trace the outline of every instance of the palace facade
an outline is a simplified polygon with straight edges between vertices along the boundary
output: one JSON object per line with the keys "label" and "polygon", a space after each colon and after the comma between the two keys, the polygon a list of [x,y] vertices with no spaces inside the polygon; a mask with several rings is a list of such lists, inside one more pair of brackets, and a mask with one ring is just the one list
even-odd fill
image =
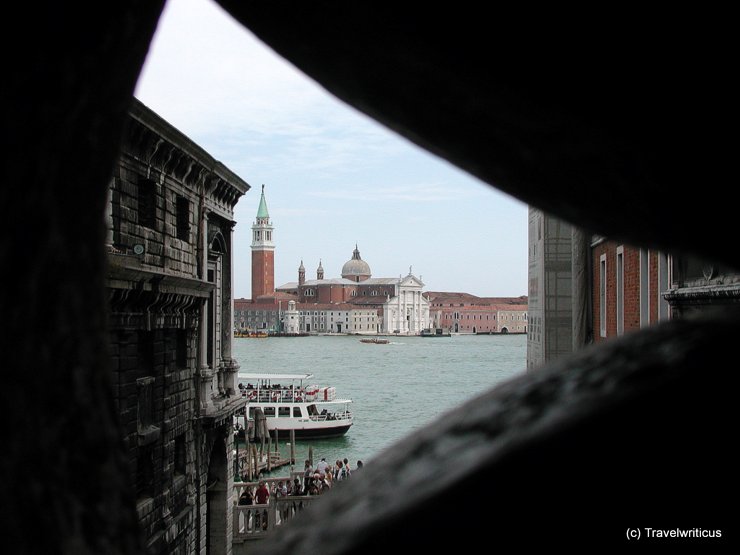
{"label": "palace facade", "polygon": [[245,406],[244,397],[236,394],[235,377],[239,367],[231,355],[232,336],[232,272],[234,207],[249,185],[137,100],[133,100],[121,153],[110,182],[107,215],[109,322],[114,394],[130,462],[131,482],[135,490],[139,523],[148,553],[231,553],[233,498],[233,416]]}

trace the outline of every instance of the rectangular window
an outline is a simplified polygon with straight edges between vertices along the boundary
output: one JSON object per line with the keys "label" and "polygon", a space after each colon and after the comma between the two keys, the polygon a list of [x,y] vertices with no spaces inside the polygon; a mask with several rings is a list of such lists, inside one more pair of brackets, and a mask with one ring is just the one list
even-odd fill
{"label": "rectangular window", "polygon": [[139,498],[154,496],[154,445],[148,445],[143,447],[139,447],[136,460],[136,491]]}
{"label": "rectangular window", "polygon": [[137,427],[139,434],[143,435],[153,427],[154,421],[154,388],[155,378],[151,376],[137,379]]}
{"label": "rectangular window", "polygon": [[624,257],[623,246],[619,246],[617,249],[616,260],[616,315],[617,335],[622,335],[624,332]]}
{"label": "rectangular window", "polygon": [[606,299],[607,295],[606,272],[606,255],[601,255],[599,263],[599,305],[600,327],[600,337],[606,337],[607,333],[606,328],[607,301]]}
{"label": "rectangular window", "polygon": [[185,434],[183,433],[175,438],[174,455],[174,472],[181,475],[186,473],[186,449]]}
{"label": "rectangular window", "polygon": [[658,319],[662,321],[670,318],[669,304],[662,295],[668,290],[672,278],[671,274],[672,270],[672,260],[666,255],[662,253],[658,253]]}
{"label": "rectangular window", "polygon": [[139,224],[152,229],[156,229],[156,195],[157,187],[154,181],[147,179],[143,179],[138,182],[137,211]]}
{"label": "rectangular window", "polygon": [[176,347],[176,363],[178,368],[186,368],[188,365],[188,340],[188,330],[177,330]]}
{"label": "rectangular window", "polygon": [[649,279],[649,272],[650,268],[649,261],[650,252],[645,249],[641,249],[639,254],[640,270],[639,298],[640,308],[640,327],[644,327],[650,324],[650,308]]}
{"label": "rectangular window", "polygon": [[188,199],[181,196],[177,196],[176,201],[176,226],[177,238],[186,242],[189,242],[190,228],[190,203]]}
{"label": "rectangular window", "polygon": [[300,407],[293,407],[293,417],[298,418],[302,417]]}
{"label": "rectangular window", "polygon": [[278,416],[281,417],[290,417],[290,407],[279,407],[278,410]]}
{"label": "rectangular window", "polygon": [[143,374],[155,374],[155,335],[153,331],[139,331],[137,335],[138,344],[137,357],[138,365]]}

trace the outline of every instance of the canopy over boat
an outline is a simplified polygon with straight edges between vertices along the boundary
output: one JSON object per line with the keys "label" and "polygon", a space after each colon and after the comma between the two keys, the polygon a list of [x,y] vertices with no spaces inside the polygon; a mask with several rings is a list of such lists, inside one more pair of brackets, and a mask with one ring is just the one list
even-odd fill
{"label": "canopy over boat", "polygon": [[279,373],[240,373],[238,373],[238,379],[267,380],[306,380],[312,378],[314,374],[308,373],[297,374]]}

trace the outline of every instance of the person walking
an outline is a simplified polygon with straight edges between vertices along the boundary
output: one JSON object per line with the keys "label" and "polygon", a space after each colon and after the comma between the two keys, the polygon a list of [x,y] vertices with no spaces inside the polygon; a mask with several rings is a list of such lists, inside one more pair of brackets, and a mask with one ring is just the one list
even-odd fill
{"label": "person walking", "polygon": [[[258,485],[258,488],[255,495],[256,501],[258,505],[266,505],[269,501],[270,494],[265,482],[261,480]],[[268,511],[265,509],[262,513],[262,520],[261,525],[263,530],[267,530],[268,526]]]}
{"label": "person walking", "polygon": [[312,479],[314,473],[309,460],[307,458],[304,465],[304,482],[303,491],[308,492]]}
{"label": "person walking", "polygon": [[316,470],[318,471],[322,478],[323,478],[326,472],[326,470],[329,466],[329,464],[327,463],[325,458],[322,458],[320,462],[317,465]]}

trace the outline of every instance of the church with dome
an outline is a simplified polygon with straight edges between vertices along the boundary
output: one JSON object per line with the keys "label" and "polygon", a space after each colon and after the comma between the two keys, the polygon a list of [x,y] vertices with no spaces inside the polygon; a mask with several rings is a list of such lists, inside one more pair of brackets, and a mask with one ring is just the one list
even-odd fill
{"label": "church with dome", "polygon": [[321,261],[316,271],[316,279],[307,280],[305,268],[302,260],[298,270],[298,281],[288,283],[276,288],[277,292],[293,294],[302,307],[310,307],[312,303],[324,305],[346,304],[367,310],[375,310],[377,317],[377,332],[384,333],[417,334],[429,324],[429,304],[423,293],[424,285],[420,278],[414,276],[410,267],[407,276],[387,278],[374,278],[368,263],[361,258],[360,252],[356,244],[351,258],[344,264],[339,278],[325,278]]}
{"label": "church with dome", "polygon": [[273,228],[270,222],[263,186],[257,217],[253,226],[252,255],[252,300],[235,299],[235,329],[267,329],[285,331],[289,333],[375,333],[416,335],[429,326],[429,303],[423,293],[424,282],[413,274],[410,267],[407,276],[373,278],[370,265],[362,259],[357,244],[350,259],[342,266],[341,277],[326,279],[321,261],[316,270],[316,279],[307,279],[304,263],[300,262],[297,274],[298,280],[274,287],[274,257]]}

